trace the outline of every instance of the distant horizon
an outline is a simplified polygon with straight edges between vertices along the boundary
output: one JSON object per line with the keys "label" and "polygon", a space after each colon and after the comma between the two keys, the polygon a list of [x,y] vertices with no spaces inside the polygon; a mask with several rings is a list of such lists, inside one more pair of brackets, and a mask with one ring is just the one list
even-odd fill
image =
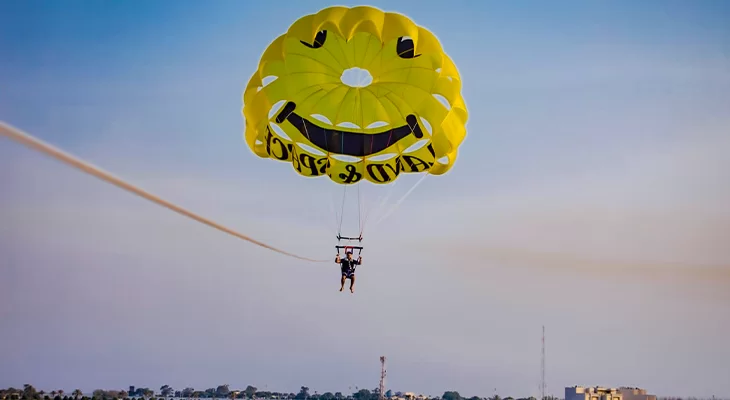
{"label": "distant horizon", "polygon": [[[495,394],[504,400],[512,398],[517,400],[534,399],[538,399],[531,396],[521,397],[517,397],[495,393],[491,396],[465,395],[456,389],[449,389],[438,395],[424,393],[413,390],[408,390],[386,389],[386,393],[386,397],[390,398],[387,393],[392,393],[391,396],[398,394],[412,393],[416,396],[425,396],[429,398],[442,398],[443,395],[450,392],[457,392],[465,399],[479,398],[480,399],[493,399]],[[610,389],[642,389],[647,390],[647,394],[654,395],[659,399],[678,399],[682,398],[686,400],[692,399],[701,400],[728,400],[722,397],[712,396],[707,398],[690,396],[688,397],[680,397],[669,395],[661,395],[654,393],[647,388],[634,386],[626,386],[578,385],[586,388],[599,387]],[[150,387],[144,387],[132,386],[137,390],[151,389],[154,393],[150,396],[138,395],[127,395],[122,397],[129,398],[171,398],[175,399],[184,398],[193,398],[197,396],[177,396],[183,390],[171,388],[175,394],[164,396],[158,391]],[[229,392],[238,392],[243,394],[249,385],[256,388],[256,394],[263,393],[279,394],[289,396],[296,395],[301,391],[280,391],[267,389],[262,390],[250,384],[240,388],[234,387],[229,387]],[[318,397],[326,394],[335,395],[339,393],[349,399],[360,390],[365,389],[372,393],[377,393],[377,389],[359,388],[350,393],[346,393],[338,391],[317,391],[314,395],[315,390],[310,389],[309,397]],[[44,396],[53,399],[58,397],[65,398],[73,398],[72,392],[78,387],[71,390],[59,389],[64,391],[64,395],[48,396],[53,391],[58,391],[58,388],[49,391],[34,386],[37,391],[45,391]],[[97,388],[87,392],[82,391],[81,396],[90,397],[96,390],[126,392],[132,387],[131,385],[126,388],[118,389],[106,388]],[[200,393],[204,394],[211,389],[215,390],[220,385],[216,385],[203,390],[187,387],[182,389],[192,388],[195,393]],[[561,397],[553,394],[546,394],[546,398],[564,399],[564,390]],[[231,396],[225,395],[211,397],[201,396],[205,398],[216,399],[228,398]],[[23,385],[16,387],[0,388],[0,392],[13,388],[22,391]],[[266,398],[262,396],[255,396],[255,398]],[[574,387],[575,385],[564,388]]]}

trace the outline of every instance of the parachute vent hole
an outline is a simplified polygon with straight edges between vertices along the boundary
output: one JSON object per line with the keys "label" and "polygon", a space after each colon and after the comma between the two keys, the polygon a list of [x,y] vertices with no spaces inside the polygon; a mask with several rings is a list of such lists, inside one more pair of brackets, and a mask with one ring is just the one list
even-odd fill
{"label": "parachute vent hole", "polygon": [[270,75],[265,77],[262,80],[262,87],[265,87],[277,79],[278,79],[278,76]]}
{"label": "parachute vent hole", "polygon": [[255,142],[255,145],[262,145],[263,143],[262,141],[257,139]]}
{"label": "parachute vent hole", "polygon": [[360,129],[360,126],[357,125],[351,122],[342,122],[337,125],[338,127],[342,127],[356,129]]}
{"label": "parachute vent hole", "polygon": [[321,157],[326,155],[327,154],[323,152],[308,145],[301,143],[297,143],[298,146],[302,149],[306,151]]}
{"label": "parachute vent hole", "polygon": [[383,121],[375,121],[367,126],[366,129],[372,129],[381,127],[390,125],[388,124],[390,123]]}
{"label": "parachute vent hole", "polygon": [[442,70],[441,68],[437,68],[436,70],[435,68],[435,72],[439,73],[440,74]]}
{"label": "parachute vent hole", "polygon": [[268,115],[268,119],[271,120],[275,117],[284,105],[286,102],[286,100],[280,100],[272,105],[271,109],[269,111]]}
{"label": "parachute vent hole", "polygon": [[319,121],[329,125],[333,125],[331,121],[325,116],[320,114],[312,114],[311,117]]}
{"label": "parachute vent hole", "polygon": [[432,135],[433,134],[432,129],[432,127],[429,121],[422,117],[419,117],[420,121],[422,125],[428,133],[430,135]]}
{"label": "parachute vent hole", "polygon": [[257,88],[257,92],[259,92],[265,87],[278,78],[277,76],[269,75],[271,76],[267,76],[262,79],[262,86],[258,86]]}
{"label": "parachute vent hole", "polygon": [[451,110],[451,106],[447,99],[443,96],[439,94],[433,94],[433,97],[437,99],[446,109]]}
{"label": "parachute vent hole", "polygon": [[436,161],[440,164],[444,165],[448,165],[449,163],[449,158],[446,156],[440,158]]}
{"label": "parachute vent hole", "polygon": [[372,84],[373,80],[372,76],[368,70],[359,68],[358,67],[355,67],[344,70],[340,78],[343,83],[348,86],[356,88],[366,87]]}
{"label": "parachute vent hole", "polygon": [[429,141],[428,139],[422,139],[410,146],[405,150],[402,152],[407,153],[411,153],[416,151],[425,146]]}
{"label": "parachute vent hole", "polygon": [[280,126],[273,122],[270,122],[270,125],[273,131],[283,139],[289,141],[291,141],[291,139],[283,130]]}
{"label": "parachute vent hole", "polygon": [[332,154],[329,156],[334,159],[339,161],[351,163],[357,163],[362,161],[362,159],[363,158],[346,155],[336,154]]}
{"label": "parachute vent hole", "polygon": [[383,154],[371,157],[367,159],[369,161],[380,162],[389,160],[398,156],[398,154],[392,153],[385,153],[387,154]]}

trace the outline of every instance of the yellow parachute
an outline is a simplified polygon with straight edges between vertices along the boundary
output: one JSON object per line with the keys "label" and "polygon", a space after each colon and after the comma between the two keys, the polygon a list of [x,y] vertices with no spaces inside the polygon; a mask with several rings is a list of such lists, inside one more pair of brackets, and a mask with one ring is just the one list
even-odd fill
{"label": "yellow parachute", "polygon": [[274,40],[265,51],[243,94],[246,144],[259,157],[291,162],[298,174],[309,177],[326,176],[338,184],[351,185],[364,179],[376,184],[392,183],[403,173],[443,174],[451,168],[466,134],[467,109],[461,94],[461,80],[456,67],[433,34],[402,15],[365,6],[349,8],[337,6],[324,9],[315,14],[304,16],[293,23],[287,32]]}

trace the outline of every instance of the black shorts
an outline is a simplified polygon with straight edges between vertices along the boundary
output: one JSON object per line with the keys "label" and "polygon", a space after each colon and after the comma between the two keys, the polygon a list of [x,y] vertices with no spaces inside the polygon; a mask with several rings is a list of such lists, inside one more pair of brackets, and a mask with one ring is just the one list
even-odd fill
{"label": "black shorts", "polygon": [[347,278],[351,278],[354,276],[355,272],[356,271],[341,270],[341,272],[342,276]]}

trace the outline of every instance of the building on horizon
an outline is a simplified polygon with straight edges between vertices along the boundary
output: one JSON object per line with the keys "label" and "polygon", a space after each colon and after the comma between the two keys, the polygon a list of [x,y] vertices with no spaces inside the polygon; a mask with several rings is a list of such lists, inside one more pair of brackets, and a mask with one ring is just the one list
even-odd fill
{"label": "building on horizon", "polygon": [[394,400],[427,400],[429,397],[421,394],[418,394],[418,395],[412,392],[404,392],[406,393],[397,392],[393,395],[391,391],[391,397],[390,395],[389,399]]}
{"label": "building on horizon", "polygon": [[647,393],[646,389],[631,387],[619,387],[619,393],[621,393],[623,400],[657,400],[656,395],[648,394]]}
{"label": "building on horizon", "polygon": [[565,400],[624,400],[622,395],[618,388],[607,388],[598,386],[592,387],[573,386],[565,388]]}
{"label": "building on horizon", "polygon": [[591,387],[573,386],[565,388],[565,400],[657,400],[656,395],[647,394],[647,390],[640,388],[629,387],[609,388],[599,386]]}

